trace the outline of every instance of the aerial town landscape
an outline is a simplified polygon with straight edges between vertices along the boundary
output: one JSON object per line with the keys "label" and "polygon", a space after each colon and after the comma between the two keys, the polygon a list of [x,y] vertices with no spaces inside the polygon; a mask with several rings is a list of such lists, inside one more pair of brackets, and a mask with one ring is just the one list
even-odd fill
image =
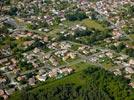
{"label": "aerial town landscape", "polygon": [[134,0],[0,0],[0,100],[134,100]]}

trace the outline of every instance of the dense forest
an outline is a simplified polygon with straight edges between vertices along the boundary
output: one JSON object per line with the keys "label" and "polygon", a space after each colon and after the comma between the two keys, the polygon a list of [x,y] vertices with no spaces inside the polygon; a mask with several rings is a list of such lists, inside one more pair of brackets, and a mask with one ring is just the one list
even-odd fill
{"label": "dense forest", "polygon": [[132,92],[134,92],[127,84],[128,84],[128,80],[126,80],[119,76],[115,76],[111,73],[106,71],[103,69],[95,67],[90,67],[85,70],[75,73],[62,79],[56,80],[53,82],[46,84],[43,85],[33,89],[26,89],[11,96],[10,100],[134,100],[134,96],[133,96]]}

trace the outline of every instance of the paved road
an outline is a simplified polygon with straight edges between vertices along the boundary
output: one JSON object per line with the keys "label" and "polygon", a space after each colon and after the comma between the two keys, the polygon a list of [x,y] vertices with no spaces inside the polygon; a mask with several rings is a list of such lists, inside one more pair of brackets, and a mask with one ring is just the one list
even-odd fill
{"label": "paved road", "polygon": [[[103,65],[98,62],[94,62],[90,60],[94,57],[100,57],[98,56],[102,53],[99,52],[92,55],[86,56],[81,54],[77,51],[75,52],[83,59],[93,64],[98,65],[101,67],[105,67]],[[94,46],[92,48],[101,50],[102,51],[108,51],[112,53],[117,53],[115,51],[110,49],[97,46],[98,47]],[[111,67],[109,70],[109,71],[113,71],[115,69],[120,68],[118,69],[123,68],[125,67],[122,65],[118,65],[114,67]],[[68,41],[68,42],[73,44],[86,46],[90,47],[90,46],[78,43],[70,41]],[[128,56],[122,53],[118,53],[118,55],[123,55]]]}

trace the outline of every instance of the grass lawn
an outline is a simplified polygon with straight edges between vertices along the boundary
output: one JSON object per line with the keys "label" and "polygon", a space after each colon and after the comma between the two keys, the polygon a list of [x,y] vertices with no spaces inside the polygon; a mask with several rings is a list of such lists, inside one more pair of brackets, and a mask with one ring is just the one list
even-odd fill
{"label": "grass lawn", "polygon": [[105,31],[106,29],[106,27],[105,26],[101,24],[96,21],[88,19],[86,19],[82,21],[82,25],[83,25],[89,28],[93,28],[101,31]]}
{"label": "grass lawn", "polygon": [[62,59],[57,57],[56,60],[58,61],[59,65],[65,65],[66,63],[66,62],[62,60]]}
{"label": "grass lawn", "polygon": [[66,21],[65,20],[64,25],[71,26],[79,24],[83,25],[89,28],[93,28],[101,31],[105,31],[106,29],[106,27],[98,22],[94,20],[86,19],[85,19],[81,21]]}
{"label": "grass lawn", "polygon": [[73,26],[79,24],[80,24],[81,21],[69,21],[67,20],[63,22],[63,25],[69,26]]}
{"label": "grass lawn", "polygon": [[87,68],[90,66],[95,66],[89,63],[81,62],[79,63],[72,66],[70,66],[74,69],[75,69],[76,72],[78,72]]}
{"label": "grass lawn", "polygon": [[80,57],[76,56],[74,59],[70,58],[67,59],[66,62],[71,63],[72,62],[81,60]]}
{"label": "grass lawn", "polygon": [[124,41],[124,43],[132,47],[134,47],[134,41],[127,40],[129,41]]}
{"label": "grass lawn", "polygon": [[82,45],[78,44],[72,44],[72,45],[71,49],[74,50],[78,50],[78,48]]}
{"label": "grass lawn", "polygon": [[108,69],[114,66],[113,62],[110,58],[106,57],[104,57],[100,59],[100,63],[104,66],[105,69]]}
{"label": "grass lawn", "polygon": [[56,28],[54,29],[46,34],[48,34],[48,35],[53,37],[57,35],[58,32],[59,34],[60,30],[59,28]]}
{"label": "grass lawn", "polygon": [[134,34],[130,34],[129,36],[134,40]]}
{"label": "grass lawn", "polygon": [[109,62],[110,63],[105,63],[101,64],[103,65],[105,69],[109,69],[114,66],[113,63]]}

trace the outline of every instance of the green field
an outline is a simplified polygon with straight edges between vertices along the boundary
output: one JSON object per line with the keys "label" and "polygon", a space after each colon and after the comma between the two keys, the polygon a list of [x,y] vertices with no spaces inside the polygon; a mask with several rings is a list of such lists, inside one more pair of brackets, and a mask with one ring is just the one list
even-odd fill
{"label": "green field", "polygon": [[82,21],[82,25],[87,26],[85,27],[91,28],[102,31],[105,31],[106,29],[107,28],[103,25],[94,20],[92,20],[86,19]]}
{"label": "green field", "polygon": [[129,36],[134,40],[134,34],[130,34]]}
{"label": "green field", "polygon": [[86,19],[85,19],[81,21],[72,21],[74,22],[70,21],[66,21],[65,20],[64,25],[71,26],[79,24],[82,25],[86,26],[87,28],[91,28],[96,29],[101,31],[105,31],[106,30],[106,26],[105,26],[102,24],[94,20]]}
{"label": "green field", "polygon": [[[9,100],[133,100],[134,98],[132,94],[131,94],[133,90],[126,84],[128,84],[126,80],[121,77],[117,77],[112,74],[109,72],[105,71],[105,70],[92,65],[87,63],[83,63],[83,62],[76,65],[72,66],[75,70],[75,67],[77,70],[72,74],[68,76],[58,80],[52,80],[43,84],[38,86],[38,87],[32,89],[24,90],[21,93],[20,91],[12,95]],[[89,99],[84,99],[87,98]]]}

